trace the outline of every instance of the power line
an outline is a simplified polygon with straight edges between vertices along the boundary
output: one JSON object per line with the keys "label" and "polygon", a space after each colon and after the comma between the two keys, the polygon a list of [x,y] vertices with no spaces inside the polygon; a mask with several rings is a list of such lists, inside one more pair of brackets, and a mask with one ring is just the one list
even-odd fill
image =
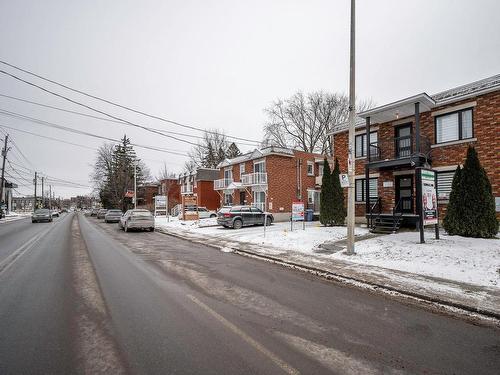
{"label": "power line", "polygon": [[129,121],[113,115],[109,114],[105,112],[62,95],[31,82],[23,79],[15,75],[0,69],[0,73],[4,74],[17,80],[24,83],[37,88],[72,103],[86,108],[111,118],[122,122],[127,125],[145,130],[149,132],[153,133],[182,142],[190,144],[194,146],[201,146],[195,143],[169,135],[163,133],[159,131],[154,130],[145,126],[133,123]]}
{"label": "power line", "polygon": [[[108,118],[96,116],[81,112],[66,109],[29,100],[11,96],[4,94],[0,94],[0,97],[3,97],[18,101],[23,102],[42,107],[53,109],[59,111],[77,115],[95,119],[103,121],[111,122],[123,125],[127,125],[126,123]],[[170,134],[202,140],[205,137],[196,135],[184,133],[165,130],[152,127],[147,127],[150,129],[162,132],[166,134]],[[236,144],[242,145],[251,146],[255,147],[255,144],[240,142],[239,140]]]}
{"label": "power line", "polygon": [[[82,131],[57,124],[43,120],[38,119],[28,116],[23,115],[15,112],[7,111],[0,109],[0,114],[36,123],[42,125],[73,133],[78,134],[110,141],[117,143],[121,143],[121,141],[119,140]],[[163,152],[185,157],[189,155],[182,153],[158,147],[152,146],[142,145],[134,143],[129,143],[132,145],[138,147],[149,149],[156,151]]]}
{"label": "power line", "polygon": [[[100,97],[75,89],[63,84],[47,78],[4,61],[0,60],[0,64],[1,63],[15,69],[43,80],[88,97],[105,102],[105,103],[130,111],[151,118],[193,130],[205,132],[213,134],[218,134],[215,132],[198,127],[181,123],[174,121],[158,116],[149,114],[145,112],[122,105]],[[231,136],[227,136],[228,138],[250,142],[259,144],[262,142],[254,140],[240,137]],[[8,75],[12,75],[1,70],[0,71],[1,72]]]}

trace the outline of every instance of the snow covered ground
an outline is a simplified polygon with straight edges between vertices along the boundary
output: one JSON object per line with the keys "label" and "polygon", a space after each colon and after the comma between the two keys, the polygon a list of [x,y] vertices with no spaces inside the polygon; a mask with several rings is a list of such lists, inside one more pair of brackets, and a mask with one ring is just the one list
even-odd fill
{"label": "snow covered ground", "polygon": [[[203,219],[199,221],[183,221],[173,218],[169,222],[164,218],[156,218],[156,226],[188,236],[190,232],[195,236],[234,242],[242,242],[266,246],[266,248],[253,247],[252,250],[268,254],[270,246],[277,250],[276,255],[281,251],[291,251],[303,256],[302,259],[313,264],[339,260],[352,263],[378,267],[483,286],[500,288],[500,239],[478,239],[447,235],[441,230],[441,240],[434,240],[434,232],[426,232],[426,244],[419,244],[419,232],[400,232],[396,234],[365,238],[356,242],[356,255],[348,256],[342,251],[332,253],[317,252],[318,246],[326,241],[333,242],[346,239],[346,227],[323,227],[317,222],[306,223],[306,229],[302,231],[302,223],[294,223],[294,230],[290,232],[290,223],[276,223],[267,228],[265,238],[263,226],[247,227],[238,230],[228,229],[217,226],[215,219]],[[365,228],[356,227],[356,236],[366,235],[369,231]]]}
{"label": "snow covered ground", "polygon": [[[293,231],[290,230],[290,222],[284,222],[276,223],[266,228],[266,234],[264,238],[264,226],[259,226],[245,227],[241,229],[237,230],[217,226],[216,219],[202,219],[199,224],[195,221],[182,221],[175,218],[169,222],[164,218],[156,218],[156,226],[199,234],[204,234],[208,236],[262,245],[266,245],[276,247],[277,249],[299,251],[305,253],[312,253],[315,248],[327,240],[341,240],[346,238],[346,227],[329,227],[327,228],[320,226],[319,222],[307,222],[304,231],[302,223],[294,223]],[[356,228],[356,235],[366,234],[368,231],[364,228]]]}
{"label": "snow covered ground", "polygon": [[448,236],[441,231],[440,240],[434,240],[434,232],[426,232],[426,244],[419,244],[419,232],[404,232],[367,239],[356,243],[356,256],[347,256],[342,252],[331,255],[332,258],[361,264],[370,265],[452,280],[485,286],[500,287],[500,239],[481,239],[456,236]]}
{"label": "snow covered ground", "polygon": [[0,223],[5,222],[13,221],[22,219],[30,216],[32,214],[30,213],[22,213],[12,212],[12,211],[8,213],[5,218],[0,219]]}

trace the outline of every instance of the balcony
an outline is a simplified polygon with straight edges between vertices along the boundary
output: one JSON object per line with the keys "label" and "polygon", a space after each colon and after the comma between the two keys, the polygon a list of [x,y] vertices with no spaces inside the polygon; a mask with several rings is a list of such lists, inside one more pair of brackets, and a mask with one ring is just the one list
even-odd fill
{"label": "balcony", "polygon": [[181,195],[189,195],[193,194],[193,185],[191,184],[184,184],[186,185],[181,185]]}
{"label": "balcony", "polygon": [[243,186],[258,186],[267,185],[267,173],[263,172],[253,172],[255,173],[251,173],[243,174],[241,177],[241,182]]}
{"label": "balcony", "polygon": [[227,189],[230,184],[233,183],[233,179],[231,178],[222,178],[224,179],[220,179],[214,180],[214,190],[223,190]]}
{"label": "balcony", "polygon": [[316,176],[315,179],[315,184],[321,186],[322,184],[322,180],[323,176],[322,175],[320,176]]}
{"label": "balcony", "polygon": [[407,136],[396,137],[389,139],[381,140],[370,144],[370,148],[369,163],[370,167],[385,167],[402,166],[406,164],[413,166],[420,166],[430,159],[430,146],[431,144],[428,138],[423,136],[420,137],[420,149],[417,153],[416,140],[412,134]]}

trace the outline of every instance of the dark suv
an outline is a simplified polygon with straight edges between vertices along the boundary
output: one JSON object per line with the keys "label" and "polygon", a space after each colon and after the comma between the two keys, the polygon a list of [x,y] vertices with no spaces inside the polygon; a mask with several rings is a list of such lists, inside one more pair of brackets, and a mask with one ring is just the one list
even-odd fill
{"label": "dark suv", "polygon": [[[222,207],[217,214],[217,223],[225,227],[230,227],[238,230],[244,226],[259,225],[263,225],[266,214],[258,208],[250,206],[230,206],[226,207]],[[267,225],[271,225],[274,219],[271,213],[267,213]]]}

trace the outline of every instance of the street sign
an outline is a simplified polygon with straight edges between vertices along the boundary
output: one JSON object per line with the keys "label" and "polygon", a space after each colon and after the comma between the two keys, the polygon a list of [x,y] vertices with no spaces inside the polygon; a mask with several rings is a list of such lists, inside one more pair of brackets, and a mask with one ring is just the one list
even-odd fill
{"label": "street sign", "polygon": [[342,188],[349,187],[349,181],[348,174],[339,174],[340,184]]}
{"label": "street sign", "polygon": [[292,221],[304,221],[304,202],[300,202],[298,201],[292,203]]}

